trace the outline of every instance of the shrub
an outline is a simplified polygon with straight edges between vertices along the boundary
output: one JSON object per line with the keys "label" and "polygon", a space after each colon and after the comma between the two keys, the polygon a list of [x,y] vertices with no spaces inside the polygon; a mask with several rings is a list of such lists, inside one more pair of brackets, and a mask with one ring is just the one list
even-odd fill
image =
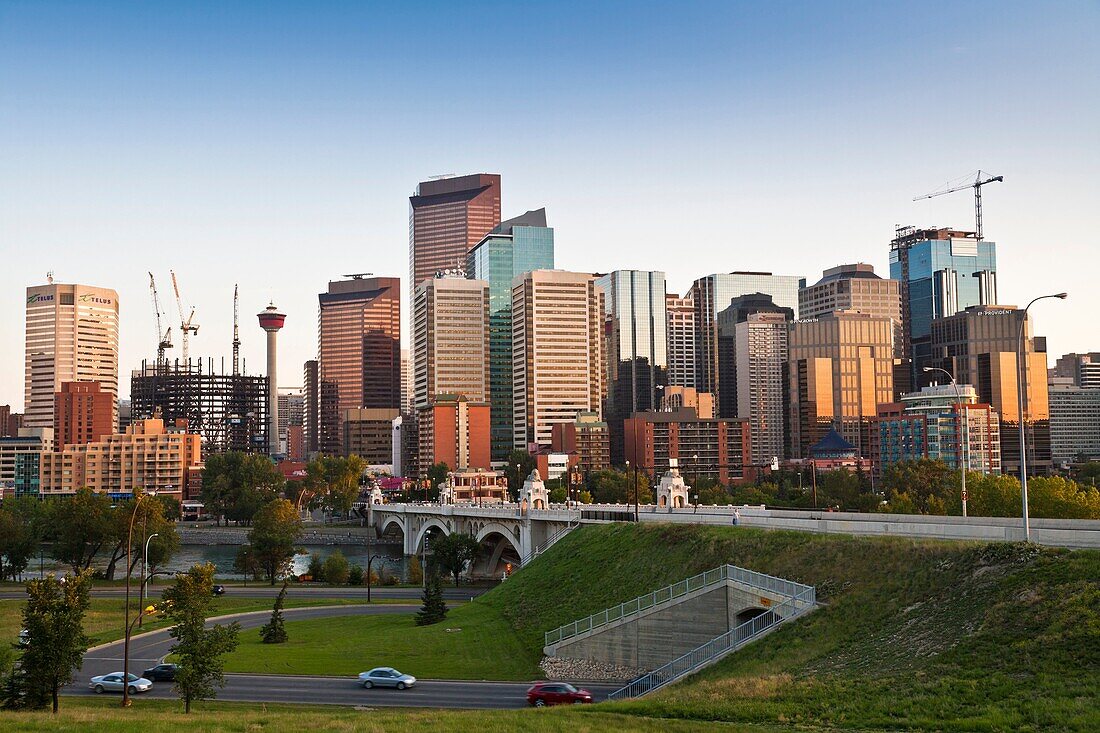
{"label": "shrub", "polygon": [[362,567],[358,565],[352,565],[349,570],[348,577],[348,584],[354,586],[361,586],[364,582],[364,571]]}
{"label": "shrub", "polygon": [[323,562],[323,570],[325,581],[332,584],[341,585],[347,582],[349,575],[349,564],[346,558],[340,550],[336,550]]}

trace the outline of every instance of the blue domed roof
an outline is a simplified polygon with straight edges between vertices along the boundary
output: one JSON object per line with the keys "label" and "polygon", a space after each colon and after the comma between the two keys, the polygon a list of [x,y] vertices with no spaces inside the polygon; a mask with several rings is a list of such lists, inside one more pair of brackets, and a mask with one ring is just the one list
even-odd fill
{"label": "blue domed roof", "polygon": [[856,451],[855,446],[850,443],[833,428],[816,444],[809,449],[812,458],[838,458],[855,457]]}

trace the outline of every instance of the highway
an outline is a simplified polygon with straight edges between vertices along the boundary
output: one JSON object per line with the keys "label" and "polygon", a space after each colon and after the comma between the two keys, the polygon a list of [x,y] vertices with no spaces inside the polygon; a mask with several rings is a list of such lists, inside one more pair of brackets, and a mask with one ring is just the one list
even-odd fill
{"label": "highway", "polygon": [[[353,677],[321,677],[286,675],[228,674],[225,687],[218,692],[217,699],[234,701],[441,708],[518,708],[526,706],[525,693],[530,683],[479,681],[419,680],[414,688],[402,691],[387,689],[362,689]],[[123,642],[119,641],[90,650],[84,659],[84,667],[78,674],[78,681],[66,689],[66,694],[94,694],[87,687],[88,680],[93,676],[122,670]],[[161,661],[168,653],[173,641],[166,629],[132,638],[130,648],[130,671],[135,674]],[[382,606],[341,606],[283,610],[286,620],[414,612],[418,605],[389,604]],[[217,622],[239,621],[243,631],[258,628],[270,619],[270,612],[262,611],[236,615]],[[146,696],[175,699],[176,695],[170,682],[160,682]],[[619,685],[585,685],[597,700],[602,700]],[[388,660],[379,659],[376,665],[386,665]]]}

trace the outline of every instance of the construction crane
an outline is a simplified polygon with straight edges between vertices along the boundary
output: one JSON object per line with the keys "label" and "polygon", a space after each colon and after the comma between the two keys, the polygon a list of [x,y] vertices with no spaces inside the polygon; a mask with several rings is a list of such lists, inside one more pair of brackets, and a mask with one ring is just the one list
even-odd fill
{"label": "construction crane", "polygon": [[234,287],[233,306],[233,329],[232,352],[232,372],[233,376],[239,376],[239,355],[240,343],[238,325],[239,308],[238,293],[238,287],[236,283]]}
{"label": "construction crane", "polygon": [[200,325],[192,323],[195,311],[193,305],[188,316],[184,319],[183,307],[176,276],[174,270],[170,270],[171,277],[180,320],[180,328],[182,335],[182,358],[185,363],[189,363],[189,334],[197,334]]}
{"label": "construction crane", "polygon": [[976,175],[974,182],[952,187],[925,195],[914,197],[914,201],[932,198],[970,188],[974,189],[975,204],[976,236],[979,241],[983,239],[982,218],[982,208],[981,187],[992,182],[1003,182],[1003,176],[992,176],[983,179],[983,173],[980,169]]}
{"label": "construction crane", "polygon": [[159,299],[153,274],[149,271],[151,299],[154,310],[156,325],[157,351],[157,366],[159,367],[166,362],[165,353],[167,349],[172,348],[171,337],[171,326],[162,332],[162,313],[159,303]]}

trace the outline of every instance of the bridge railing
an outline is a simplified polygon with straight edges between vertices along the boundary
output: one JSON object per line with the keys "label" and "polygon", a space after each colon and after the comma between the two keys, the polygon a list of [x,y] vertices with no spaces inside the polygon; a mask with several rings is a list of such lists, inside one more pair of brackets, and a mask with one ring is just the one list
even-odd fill
{"label": "bridge railing", "polygon": [[529,564],[532,560],[545,552],[554,544],[559,540],[581,525],[577,523],[570,521],[567,525],[558,529],[549,535],[546,539],[520,560],[519,567],[524,567]]}
{"label": "bridge railing", "polygon": [[803,590],[783,603],[747,621],[693,650],[632,681],[623,687],[609,694],[608,699],[617,700],[642,696],[671,683],[708,665],[759,637],[780,623],[793,619],[814,608],[816,601],[816,590],[809,586],[803,586]]}
{"label": "bridge railing", "polygon": [[551,646],[615,622],[637,616],[657,605],[669,602],[693,592],[718,586],[728,581],[734,581],[753,588],[792,598],[808,591],[813,591],[813,587],[731,565],[724,565],[678,582],[550,631],[545,634],[545,646]]}

